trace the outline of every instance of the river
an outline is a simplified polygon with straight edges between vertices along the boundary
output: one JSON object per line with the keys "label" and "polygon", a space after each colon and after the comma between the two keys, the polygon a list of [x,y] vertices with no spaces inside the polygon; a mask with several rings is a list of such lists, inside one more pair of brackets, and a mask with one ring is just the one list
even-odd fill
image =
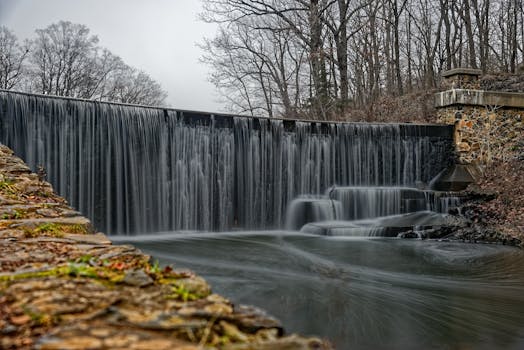
{"label": "river", "polygon": [[259,306],[282,321],[287,331],[320,336],[330,339],[338,349],[496,349],[524,349],[524,254],[521,250],[504,246],[390,238],[332,237],[299,234],[292,232],[269,231],[264,232],[206,233],[168,233],[129,237],[113,237],[117,243],[132,243],[164,264],[172,264],[178,267],[190,268],[207,279],[213,287],[213,291],[228,297],[234,302]]}

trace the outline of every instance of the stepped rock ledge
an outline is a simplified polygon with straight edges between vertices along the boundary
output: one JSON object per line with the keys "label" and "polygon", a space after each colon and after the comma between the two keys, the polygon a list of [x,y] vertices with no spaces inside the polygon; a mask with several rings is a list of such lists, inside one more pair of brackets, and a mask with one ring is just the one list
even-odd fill
{"label": "stepped rock ledge", "polygon": [[7,147],[0,145],[0,348],[5,349],[204,349],[256,350],[277,349],[332,349],[328,341],[286,334],[279,322],[257,308],[234,304],[222,296],[213,293],[205,280],[190,271],[158,266],[149,257],[132,246],[113,245],[108,237],[95,231],[89,220],[68,206],[65,200],[54,193],[50,184],[46,182],[44,168],[36,175]]}

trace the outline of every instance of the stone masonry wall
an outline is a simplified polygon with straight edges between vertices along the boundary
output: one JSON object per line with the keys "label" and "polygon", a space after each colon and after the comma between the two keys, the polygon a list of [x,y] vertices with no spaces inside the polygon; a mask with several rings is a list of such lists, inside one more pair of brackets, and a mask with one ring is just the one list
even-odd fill
{"label": "stone masonry wall", "polygon": [[[512,90],[508,92],[504,90],[486,91],[486,77],[481,77],[481,71],[468,68],[456,68],[442,73],[442,87],[445,91],[435,94],[435,100],[438,122],[455,126],[455,143],[459,162],[463,164],[469,164],[481,166],[488,165],[495,161],[506,161],[516,157],[524,157],[524,94],[520,91]],[[498,83],[497,87],[509,84],[514,87],[507,76]]]}
{"label": "stone masonry wall", "polygon": [[450,106],[438,109],[438,122],[448,124],[455,125],[455,140],[459,161],[464,164],[472,164],[485,165],[497,160],[505,161],[512,157],[519,156],[524,149],[524,109],[511,108],[472,106]]}
{"label": "stone masonry wall", "polygon": [[441,87],[443,90],[447,90],[460,88],[465,89],[471,89],[476,90],[481,89],[481,84],[477,76],[471,75],[456,75],[443,79],[441,83]]}

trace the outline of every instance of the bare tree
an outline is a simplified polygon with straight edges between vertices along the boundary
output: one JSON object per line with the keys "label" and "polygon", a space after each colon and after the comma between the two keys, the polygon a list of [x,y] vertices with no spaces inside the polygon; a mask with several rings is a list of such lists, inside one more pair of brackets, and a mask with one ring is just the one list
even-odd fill
{"label": "bare tree", "polygon": [[6,26],[0,26],[0,88],[8,90],[16,87],[20,83],[24,76],[24,68],[25,70],[24,62],[28,53],[28,49],[21,46],[18,42],[18,40],[14,34]]}
{"label": "bare tree", "polygon": [[[325,26],[325,15],[334,1],[320,0],[298,0],[286,1],[280,0],[258,1],[226,0],[212,0],[204,2],[204,20],[221,24],[224,30],[231,29],[234,36],[239,25],[256,31],[269,41],[268,45],[261,45],[260,48],[274,47],[281,51],[287,47],[294,49],[299,47],[306,52],[305,56],[290,54],[283,55],[274,67],[267,67],[269,63],[274,62],[275,57],[265,61],[264,65],[272,71],[269,75],[269,79],[259,79],[259,86],[262,92],[267,91],[268,84],[276,87],[279,91],[279,103],[286,105],[291,100],[284,83],[288,81],[289,76],[282,80],[283,65],[288,60],[295,64],[300,62],[301,73],[291,75],[295,78],[305,76],[302,72],[307,72],[307,78],[308,82],[300,81],[300,85],[304,86],[309,93],[308,102],[311,113],[315,118],[326,119],[330,107],[332,103],[328,71],[329,60],[327,56],[325,44],[328,40]],[[302,63],[302,58],[307,59],[307,65]],[[281,45],[284,38],[287,43],[294,43]],[[301,106],[294,106],[293,110],[298,110]],[[277,33],[288,33],[283,37]],[[261,88],[263,82],[266,88]],[[302,57],[297,61],[298,56]]]}
{"label": "bare tree", "polygon": [[167,96],[166,92],[162,90],[161,86],[144,72],[131,67],[127,66],[113,78],[112,84],[104,96],[104,100],[115,101],[125,103],[148,105],[162,105]]}
{"label": "bare tree", "polygon": [[69,22],[61,21],[46,28],[36,30],[37,37],[31,41],[31,50],[30,61],[32,65],[32,72],[34,79],[34,89],[40,93],[74,97],[89,98],[94,92],[86,89],[96,69],[94,57],[98,42],[98,38],[89,34],[89,30],[86,26]]}
{"label": "bare tree", "polygon": [[220,32],[216,38],[206,41],[205,46],[208,53],[204,60],[213,70],[212,80],[227,99],[232,109],[251,113],[262,111],[271,117],[280,114],[287,116],[300,115],[320,119],[333,118],[351,108],[367,109],[369,114],[373,113],[371,106],[384,95],[399,95],[437,87],[441,70],[467,65],[474,68],[479,67],[486,72],[500,69],[514,72],[523,59],[524,43],[523,0],[259,0],[255,1],[233,0],[204,0],[203,20],[220,24]]}
{"label": "bare tree", "polygon": [[108,50],[99,46],[97,36],[91,35],[87,26],[61,21],[45,28],[36,30],[36,37],[22,47],[13,33],[5,27],[0,27],[0,89],[17,89],[38,93],[98,100],[147,105],[160,105],[164,103],[167,94],[156,81],[144,72],[126,65],[121,58],[113,54]]}

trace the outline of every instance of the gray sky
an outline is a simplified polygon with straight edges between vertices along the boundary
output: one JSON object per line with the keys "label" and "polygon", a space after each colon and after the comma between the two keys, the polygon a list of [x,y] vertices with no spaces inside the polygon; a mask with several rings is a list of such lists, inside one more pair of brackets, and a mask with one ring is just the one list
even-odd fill
{"label": "gray sky", "polygon": [[205,37],[211,37],[215,32],[215,26],[201,22],[197,17],[201,9],[201,0],[0,0],[0,25],[6,25],[21,39],[32,37],[35,29],[42,28],[60,20],[64,20],[87,25],[93,34],[98,36],[102,45],[121,57],[128,64],[145,71],[162,85],[169,95],[166,101],[173,108],[210,111],[220,111],[223,107],[217,102],[218,96],[213,85],[207,81],[209,69],[198,61],[203,52],[196,45]]}

